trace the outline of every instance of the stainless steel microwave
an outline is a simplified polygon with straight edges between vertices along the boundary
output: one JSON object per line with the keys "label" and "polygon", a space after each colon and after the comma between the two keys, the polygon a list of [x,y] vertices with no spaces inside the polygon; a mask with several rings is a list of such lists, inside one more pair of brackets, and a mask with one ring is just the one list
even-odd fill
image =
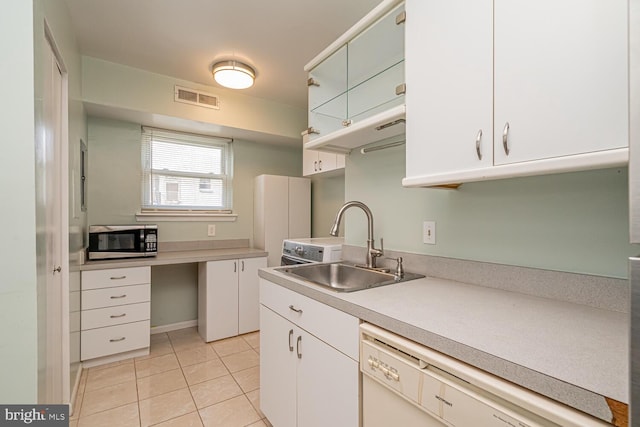
{"label": "stainless steel microwave", "polygon": [[89,237],[88,258],[91,260],[142,257],[154,256],[157,255],[157,225],[148,225],[93,225],[89,227]]}

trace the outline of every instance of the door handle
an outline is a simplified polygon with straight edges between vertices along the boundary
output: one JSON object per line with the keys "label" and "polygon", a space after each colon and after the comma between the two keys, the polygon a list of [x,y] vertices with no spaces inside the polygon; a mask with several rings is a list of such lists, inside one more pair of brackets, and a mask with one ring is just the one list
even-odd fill
{"label": "door handle", "polygon": [[302,359],[301,346],[302,337],[298,335],[296,347],[296,351],[298,359]]}
{"label": "door handle", "polygon": [[288,342],[289,346],[289,351],[292,352],[293,352],[294,349],[291,340],[293,336],[293,330],[292,328],[289,332]]}
{"label": "door handle", "polygon": [[482,134],[482,130],[481,128],[478,132],[476,139],[476,143],[475,144],[477,156],[479,160],[482,160],[481,145]]}
{"label": "door handle", "polygon": [[508,156],[510,151],[508,143],[509,123],[510,122],[506,122],[503,131],[503,146],[505,154]]}

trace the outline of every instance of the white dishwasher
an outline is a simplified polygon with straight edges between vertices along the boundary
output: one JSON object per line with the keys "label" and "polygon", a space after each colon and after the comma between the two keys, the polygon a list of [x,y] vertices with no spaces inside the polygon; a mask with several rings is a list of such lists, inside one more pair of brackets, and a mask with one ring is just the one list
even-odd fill
{"label": "white dishwasher", "polygon": [[362,373],[362,393],[363,427],[389,427],[393,426],[412,427],[440,427],[444,426],[467,427],[533,427],[566,426],[576,427],[611,426],[605,422],[504,380],[373,325],[361,324],[360,368]]}

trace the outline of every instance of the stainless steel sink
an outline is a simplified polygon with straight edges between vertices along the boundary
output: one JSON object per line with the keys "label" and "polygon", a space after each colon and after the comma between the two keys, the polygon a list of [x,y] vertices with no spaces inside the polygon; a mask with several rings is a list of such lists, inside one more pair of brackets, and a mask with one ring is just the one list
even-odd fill
{"label": "stainless steel sink", "polygon": [[292,276],[298,279],[302,279],[315,284],[320,285],[338,292],[351,292],[420,278],[425,276],[406,272],[402,277],[398,277],[394,274],[355,266],[341,263],[320,263],[318,264],[309,264],[277,268],[276,270]]}

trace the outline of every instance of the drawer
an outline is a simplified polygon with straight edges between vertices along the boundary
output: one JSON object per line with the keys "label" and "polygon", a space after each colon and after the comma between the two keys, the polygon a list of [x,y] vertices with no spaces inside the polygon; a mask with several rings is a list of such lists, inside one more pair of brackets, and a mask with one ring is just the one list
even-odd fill
{"label": "drawer", "polygon": [[119,286],[150,283],[151,277],[151,272],[150,267],[131,267],[127,268],[122,268],[87,271],[83,271],[81,282],[82,290],[96,289]]}
{"label": "drawer", "polygon": [[81,332],[81,360],[88,360],[113,354],[125,352],[142,348],[149,347],[150,341],[150,320],[89,330]]}
{"label": "drawer", "polygon": [[110,326],[141,321],[150,319],[150,302],[146,302],[137,304],[121,305],[112,307],[87,310],[81,311],[81,327],[83,331],[98,328]]}
{"label": "drawer", "polygon": [[266,280],[260,278],[260,303],[274,311],[298,326],[312,334],[357,361],[359,360],[359,319],[346,313]]}
{"label": "drawer", "polygon": [[82,310],[110,307],[120,305],[131,304],[150,301],[150,284],[136,285],[101,289],[82,291],[81,300]]}

